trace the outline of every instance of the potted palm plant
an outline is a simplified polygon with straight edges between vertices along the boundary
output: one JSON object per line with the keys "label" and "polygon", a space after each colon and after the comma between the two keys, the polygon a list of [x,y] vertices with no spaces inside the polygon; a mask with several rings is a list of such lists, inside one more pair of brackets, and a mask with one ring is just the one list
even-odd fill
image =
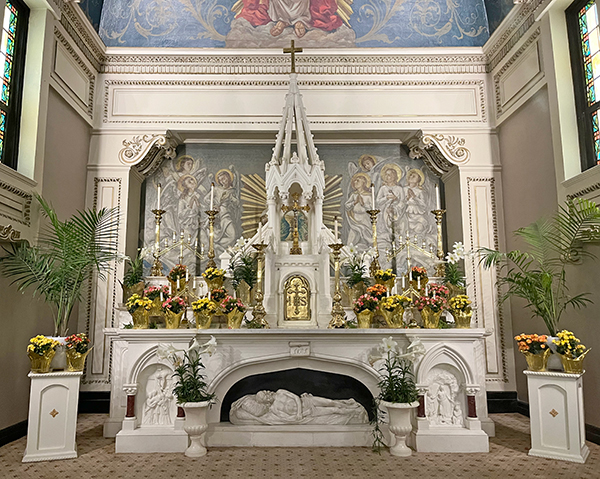
{"label": "potted palm plant", "polygon": [[116,209],[107,209],[78,211],[74,216],[64,221],[59,220],[55,211],[49,203],[37,194],[35,196],[41,207],[41,212],[50,223],[41,231],[37,246],[24,243],[5,249],[5,255],[0,258],[0,271],[8,277],[14,278],[12,282],[22,291],[32,287],[34,295],[40,294],[50,306],[54,317],[54,336],[67,336],[70,317],[74,306],[82,297],[83,285],[96,274],[101,279],[105,279],[105,275],[112,263],[120,259],[117,249],[117,231],[119,219]]}
{"label": "potted palm plant", "polygon": [[[408,354],[400,355],[398,348],[398,344],[391,337],[383,339],[379,347],[383,355],[384,362],[380,370],[382,374],[381,379],[378,384],[380,391],[377,401],[376,413],[381,405],[386,408],[389,416],[389,429],[396,439],[395,443],[390,449],[390,454],[402,457],[410,456],[413,452],[406,444],[406,437],[412,430],[412,418],[413,412],[418,406],[418,391],[414,382],[413,365],[411,358],[416,354],[416,350]],[[382,436],[378,426],[378,419],[375,417],[375,442],[374,447],[377,451],[383,443]]]}
{"label": "potted palm plant", "polygon": [[214,393],[209,393],[205,377],[203,373],[204,367],[201,356],[205,354],[212,355],[216,349],[217,341],[212,335],[209,341],[201,345],[195,339],[188,350],[177,350],[171,345],[160,344],[157,350],[157,356],[161,359],[171,361],[175,371],[173,376],[176,380],[176,385],[173,391],[178,403],[185,411],[185,420],[184,429],[190,437],[190,444],[184,454],[189,457],[201,457],[207,454],[207,450],[202,444],[202,436],[208,428],[207,417],[207,411],[215,397]]}
{"label": "potted palm plant", "polygon": [[540,317],[544,322],[551,336],[556,336],[558,324],[563,314],[569,307],[582,308],[592,302],[586,293],[572,294],[569,290],[566,277],[566,266],[580,263],[584,260],[596,258],[593,254],[585,248],[586,244],[600,241],[600,208],[593,202],[583,199],[569,199],[552,218],[539,220],[526,227],[519,229],[514,233],[528,245],[528,251],[514,250],[506,253],[482,247],[479,252],[485,268],[500,266],[500,277],[497,284],[506,289],[501,298],[501,303],[512,296],[523,298],[533,317]]}

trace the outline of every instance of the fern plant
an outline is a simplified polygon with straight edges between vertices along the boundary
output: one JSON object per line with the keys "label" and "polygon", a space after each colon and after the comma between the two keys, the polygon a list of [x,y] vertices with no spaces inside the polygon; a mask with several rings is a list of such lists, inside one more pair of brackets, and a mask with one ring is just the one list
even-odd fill
{"label": "fern plant", "polygon": [[143,281],[143,258],[140,253],[136,258],[132,259],[127,259],[129,264],[127,269],[124,275],[122,285],[125,288],[130,288],[134,286]]}
{"label": "fern plant", "polygon": [[54,335],[67,336],[69,321],[73,307],[82,298],[82,285],[96,273],[99,279],[104,279],[112,264],[120,258],[117,249],[117,231],[119,220],[116,209],[108,209],[79,211],[67,221],[61,221],[52,207],[40,195],[34,195],[41,206],[41,212],[50,222],[42,231],[37,245],[31,246],[25,243],[4,249],[6,254],[0,258],[0,270],[5,276],[13,278],[12,284],[16,284],[20,291],[33,287],[33,294],[42,296],[51,307],[55,324]]}
{"label": "fern plant", "polygon": [[535,317],[540,317],[545,323],[551,336],[555,335],[562,315],[569,307],[580,309],[592,302],[587,293],[572,294],[569,290],[566,277],[566,269],[568,265],[581,263],[585,259],[595,259],[594,255],[584,248],[586,244],[600,241],[600,208],[593,202],[583,199],[571,199],[564,204],[552,218],[539,220],[526,227],[519,229],[514,233],[528,244],[528,251],[515,250],[505,253],[485,248],[479,250],[482,264],[486,269],[497,266],[501,269],[498,284],[506,290],[501,297],[501,303],[512,296],[523,298]]}
{"label": "fern plant", "polygon": [[193,350],[184,352],[183,360],[176,365],[173,376],[177,382],[173,392],[176,397],[179,404],[190,402],[201,402],[210,401],[215,398],[215,393],[208,393],[204,374],[202,372],[204,369],[200,354]]}
{"label": "fern plant", "polygon": [[235,261],[231,263],[230,270],[232,273],[232,284],[235,289],[238,288],[242,281],[245,281],[250,288],[254,287],[257,281],[257,261],[254,255],[247,253],[238,256]]}

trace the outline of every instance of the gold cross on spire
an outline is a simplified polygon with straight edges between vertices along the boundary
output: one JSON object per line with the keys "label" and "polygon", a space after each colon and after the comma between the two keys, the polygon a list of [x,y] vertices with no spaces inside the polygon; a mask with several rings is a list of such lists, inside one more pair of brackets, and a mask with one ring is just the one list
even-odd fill
{"label": "gold cross on spire", "polygon": [[294,41],[292,38],[291,43],[291,47],[289,48],[285,48],[283,49],[283,53],[291,53],[291,73],[295,73],[295,53],[303,52],[302,48],[295,48]]}

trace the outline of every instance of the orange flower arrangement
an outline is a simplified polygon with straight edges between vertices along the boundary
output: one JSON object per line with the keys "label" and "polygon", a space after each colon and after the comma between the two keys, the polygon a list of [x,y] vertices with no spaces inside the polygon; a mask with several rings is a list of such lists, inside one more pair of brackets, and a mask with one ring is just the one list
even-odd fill
{"label": "orange flower arrangement", "polygon": [[386,294],[387,293],[387,289],[384,285],[378,284],[373,285],[368,288],[367,289],[367,294],[371,294],[370,295],[375,297],[379,300],[383,298]]}
{"label": "orange flower arrangement", "polygon": [[545,335],[541,335],[533,334],[527,335],[523,333],[514,337],[518,344],[519,351],[523,353],[528,352],[532,354],[539,354],[543,352],[548,348],[547,343],[548,337]]}

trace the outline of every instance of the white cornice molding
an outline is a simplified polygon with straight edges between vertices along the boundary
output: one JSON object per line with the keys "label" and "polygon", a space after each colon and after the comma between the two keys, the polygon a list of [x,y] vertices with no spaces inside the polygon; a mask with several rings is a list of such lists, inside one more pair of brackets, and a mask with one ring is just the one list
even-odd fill
{"label": "white cornice molding", "polygon": [[96,31],[94,29],[85,15],[79,6],[71,2],[64,2],[61,7],[61,15],[60,22],[66,32],[72,39],[87,59],[98,72],[101,70],[101,66],[105,61],[105,57],[106,47]]}

